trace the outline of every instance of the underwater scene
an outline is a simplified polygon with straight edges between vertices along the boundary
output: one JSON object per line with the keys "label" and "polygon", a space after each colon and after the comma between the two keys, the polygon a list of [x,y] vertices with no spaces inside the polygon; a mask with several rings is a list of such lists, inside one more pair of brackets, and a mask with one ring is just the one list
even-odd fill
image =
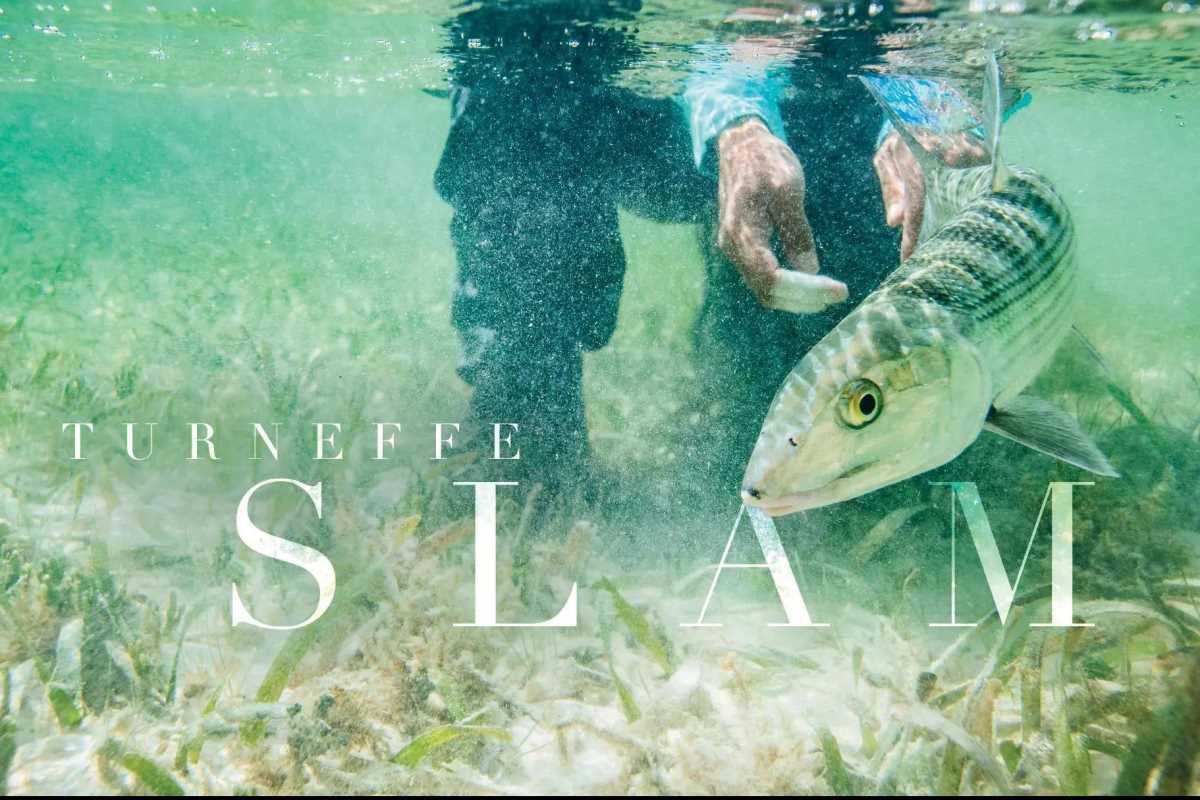
{"label": "underwater scene", "polygon": [[1200,784],[1200,6],[1178,0],[761,0],[753,7],[711,0],[78,0],[0,0],[0,785],[7,794],[1198,794]]}

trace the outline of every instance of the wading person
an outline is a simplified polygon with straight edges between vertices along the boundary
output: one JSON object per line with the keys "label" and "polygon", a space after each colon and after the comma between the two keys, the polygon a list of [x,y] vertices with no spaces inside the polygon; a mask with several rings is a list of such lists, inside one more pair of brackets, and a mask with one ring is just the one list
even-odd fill
{"label": "wading person", "polygon": [[615,327],[626,262],[618,226],[618,206],[663,221],[698,220],[712,191],[711,179],[696,172],[688,156],[686,122],[671,98],[648,99],[613,84],[613,77],[638,59],[637,45],[626,32],[636,2],[573,2],[522,4],[485,2],[448,23],[448,53],[453,60],[452,125],[436,175],[436,189],[453,208],[451,232],[459,269],[452,302],[452,321],[461,341],[460,376],[472,387],[471,416],[481,422],[502,421],[520,424],[521,463],[506,464],[505,479],[542,483],[552,494],[575,490],[588,475],[590,462],[582,396],[582,354],[606,345]]}
{"label": "wading person", "polygon": [[912,247],[922,205],[919,169],[894,137],[880,137],[880,108],[852,75],[879,60],[878,37],[890,22],[888,9],[875,3],[873,16],[836,18],[825,31],[700,48],[694,74],[680,101],[647,99],[613,85],[613,77],[640,57],[635,41],[624,30],[634,13],[632,3],[572,3],[520,6],[496,2],[463,13],[448,25],[454,69],[453,124],[436,174],[437,190],[454,208],[451,230],[459,267],[451,317],[463,345],[459,373],[472,388],[471,413],[480,422],[503,421],[521,424],[521,464],[507,468],[505,478],[574,489],[588,476],[589,456],[582,398],[582,353],[605,345],[614,329],[625,267],[616,211],[621,206],[659,221],[700,221],[707,282],[704,304],[696,326],[697,395],[705,436],[689,437],[690,459],[704,479],[688,482],[706,496],[736,497],[738,479],[772,395],[791,366],[896,264],[902,240]]}

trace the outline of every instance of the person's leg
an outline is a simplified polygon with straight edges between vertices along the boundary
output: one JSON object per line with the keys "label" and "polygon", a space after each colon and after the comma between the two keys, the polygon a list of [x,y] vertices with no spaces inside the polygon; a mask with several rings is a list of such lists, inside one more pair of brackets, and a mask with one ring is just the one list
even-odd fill
{"label": "person's leg", "polygon": [[[582,350],[577,342],[536,332],[509,330],[499,331],[477,360],[472,383],[471,418],[482,424],[509,422],[520,426],[513,443],[520,449],[520,459],[504,465],[502,471],[505,477],[529,485],[540,483],[554,493],[577,490],[587,476],[588,450],[582,395]],[[480,445],[490,453],[493,446],[493,431],[487,427]]]}
{"label": "person's leg", "polygon": [[451,230],[458,263],[458,277],[452,304],[452,321],[463,342],[460,374],[472,387],[472,419],[484,428],[479,449],[491,450],[490,423],[511,422],[520,425],[521,461],[504,465],[502,474],[557,490],[577,487],[587,475],[589,464],[582,390],[582,352],[604,346],[615,326],[625,267],[613,194],[595,156],[596,136],[583,117],[594,126],[604,120],[590,91],[579,97],[565,90],[542,97],[533,107],[512,97],[492,96],[465,111],[453,130],[438,171],[438,188],[455,209]]}
{"label": "person's leg", "polygon": [[[547,228],[545,214],[518,208],[509,204],[497,220],[490,212],[456,213],[452,227],[459,268],[452,306],[452,319],[463,343],[459,374],[472,387],[471,420],[481,428],[478,446],[487,453],[492,448],[490,425],[497,422],[517,423],[521,460],[503,465],[503,473],[523,483],[539,483],[556,492],[575,489],[586,478],[589,460],[582,392],[582,352],[605,343],[614,324],[624,262],[610,254],[598,260],[594,245],[580,242],[582,231],[565,241],[560,228]],[[589,269],[583,275],[573,272],[574,267]]]}

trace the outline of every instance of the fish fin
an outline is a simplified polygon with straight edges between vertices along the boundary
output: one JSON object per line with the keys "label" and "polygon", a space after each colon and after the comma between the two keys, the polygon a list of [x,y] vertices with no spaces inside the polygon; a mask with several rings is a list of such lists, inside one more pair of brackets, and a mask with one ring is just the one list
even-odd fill
{"label": "fish fin", "polygon": [[994,52],[991,52],[985,69],[983,95],[983,125],[992,165],[992,191],[998,192],[1004,189],[1010,179],[1010,173],[1002,159],[1000,149],[1000,136],[1003,114],[1002,89],[999,65]]}
{"label": "fish fin", "polygon": [[882,108],[895,130],[900,136],[916,159],[922,170],[927,175],[931,175],[945,167],[939,158],[921,145],[906,123],[902,120],[895,110],[879,91],[872,77],[859,75],[859,79],[871,95]]}
{"label": "fish fin", "polygon": [[1091,439],[1080,429],[1076,420],[1064,411],[1041,399],[1020,394],[1003,408],[991,407],[985,422],[985,428],[1045,454],[1098,474],[1118,478],[1119,474]]}

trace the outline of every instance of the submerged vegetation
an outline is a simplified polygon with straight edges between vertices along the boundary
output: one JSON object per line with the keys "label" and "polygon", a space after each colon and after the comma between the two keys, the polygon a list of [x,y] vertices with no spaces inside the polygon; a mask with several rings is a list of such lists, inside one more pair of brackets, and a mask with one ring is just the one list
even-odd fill
{"label": "submerged vegetation", "polygon": [[[898,602],[839,565],[825,548],[803,565],[857,602],[826,610],[836,626],[790,638],[765,633],[777,611],[767,587],[751,595],[726,587],[739,601],[720,610],[726,627],[702,634],[675,626],[691,616],[709,571],[686,578],[624,572],[606,558],[589,558],[596,526],[583,521],[551,538],[539,538],[521,559],[502,552],[499,569],[502,619],[536,619],[543,610],[517,596],[562,598],[573,579],[593,588],[594,611],[575,629],[514,632],[454,628],[469,612],[472,571],[469,526],[425,510],[377,521],[345,520],[333,536],[337,556],[373,548],[376,556],[350,568],[333,609],[317,624],[253,646],[251,636],[227,631],[219,590],[186,608],[172,592],[164,605],[121,586],[97,552],[82,561],[40,557],[7,527],[3,544],[5,702],[0,749],[10,793],[73,789],[168,794],[204,792],[734,792],[745,789],[842,794],[1048,792],[1194,793],[1200,704],[1200,580],[1193,571],[1120,569],[1121,589],[1077,592],[1076,617],[1096,627],[1053,629],[1028,625],[1048,616],[1045,588],[1026,589],[1003,627],[992,614],[941,651],[934,650]],[[1090,588],[1116,577],[1102,561],[1082,567]],[[502,511],[510,526],[519,524],[521,508]]]}
{"label": "submerged vegetation", "polygon": [[[228,529],[230,514],[211,513],[225,532],[207,547],[178,547],[89,529],[135,502],[110,484],[124,455],[77,465],[63,458],[42,465],[44,481],[6,474],[6,519],[0,531],[0,661],[5,671],[0,760],[9,793],[80,790],[154,794],[272,792],[828,792],[842,795],[913,793],[1195,793],[1200,753],[1200,573],[1194,563],[1195,512],[1180,484],[1196,475],[1199,449],[1192,433],[1099,399],[1093,416],[1110,421],[1102,440],[1127,479],[1083,498],[1076,507],[1076,618],[1095,627],[1031,628],[1049,617],[1046,571],[1033,570],[1003,627],[993,613],[948,643],[925,626],[944,615],[945,524],[927,485],[903,485],[783,528],[805,591],[833,628],[795,632],[767,628],[781,613],[769,583],[725,576],[713,614],[725,627],[690,630],[717,556],[647,562],[633,570],[614,533],[631,520],[572,505],[532,514],[539,493],[501,497],[500,619],[548,619],[575,581],[587,598],[576,629],[514,631],[455,628],[471,616],[473,517],[451,484],[474,469],[469,457],[381,472],[363,461],[322,473],[302,454],[277,469],[326,481],[334,494],[321,521],[294,498],[281,496],[258,512],[266,527],[326,550],[340,571],[337,600],[323,619],[305,629],[279,634],[228,627],[228,585],[235,581],[261,616],[289,617],[312,602],[306,582],[241,547]],[[7,364],[9,402],[62,396],[80,418],[103,419],[160,401],[154,387],[127,365],[85,392],[68,356],[34,355],[30,337],[9,327],[30,349]],[[1011,487],[996,500],[1018,507],[1036,502],[1049,478],[1040,456],[998,440],[981,442],[964,457],[990,466],[989,485]],[[251,348],[268,368],[261,391],[282,413],[306,413],[308,402],[264,348]],[[235,495],[253,461],[217,469],[216,496]],[[1005,553],[1025,543],[1028,513],[1003,517]],[[1105,391],[1083,367],[1078,385],[1050,387],[1082,398]],[[1045,532],[1034,541],[1034,559],[1047,560]]]}

